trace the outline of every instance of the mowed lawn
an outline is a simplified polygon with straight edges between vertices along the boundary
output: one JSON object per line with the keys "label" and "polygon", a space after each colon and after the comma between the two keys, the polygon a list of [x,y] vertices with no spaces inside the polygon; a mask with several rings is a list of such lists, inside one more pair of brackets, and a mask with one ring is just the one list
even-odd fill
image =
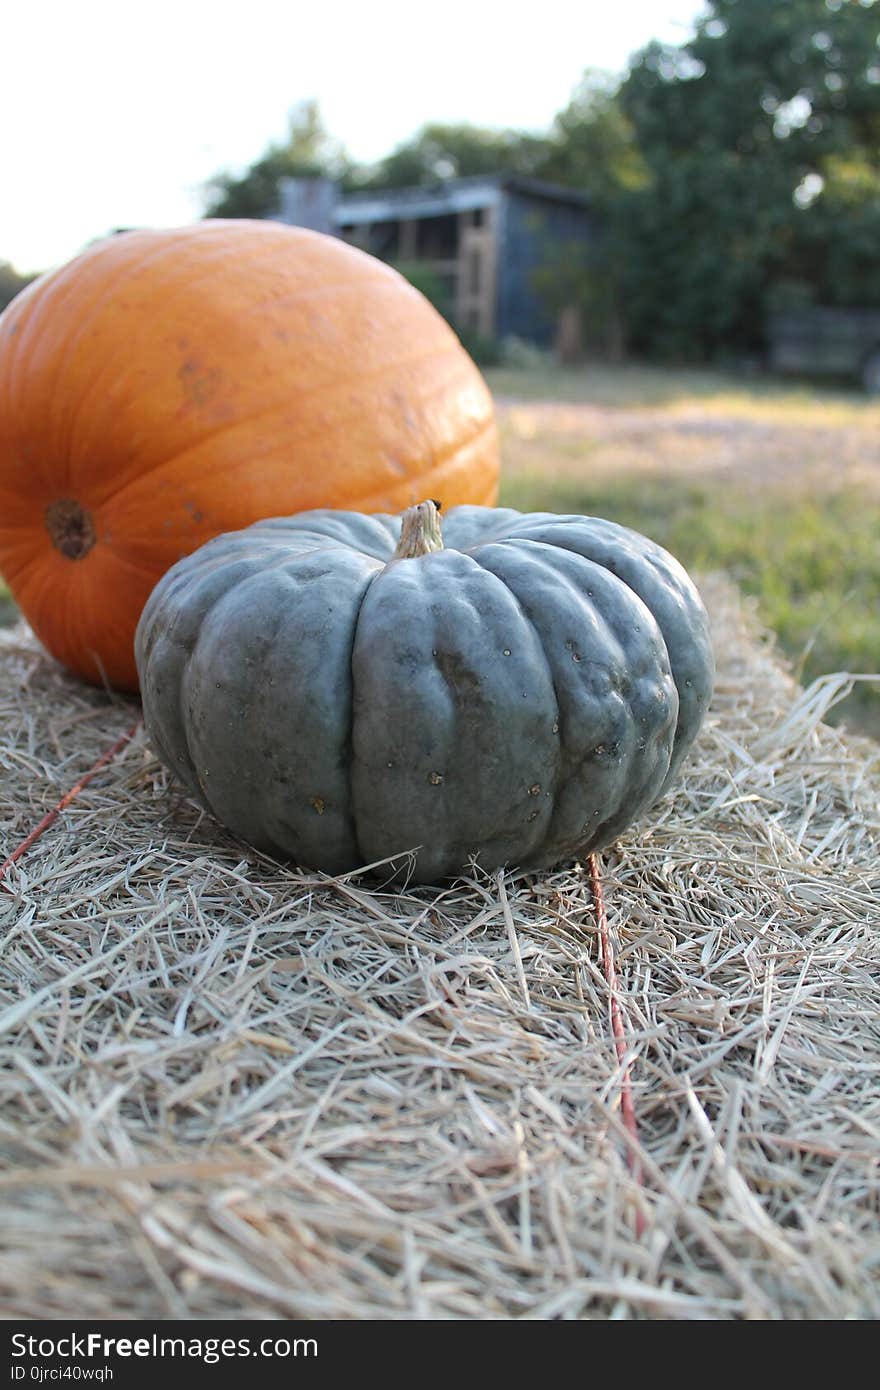
{"label": "mowed lawn", "polygon": [[[880,672],[880,404],[860,395],[709,372],[591,366],[578,369],[496,370],[486,373],[498,404],[504,455],[503,503],[520,508],[590,513],[613,519],[651,535],[694,571],[725,570],[758,602],[760,616],[776,633],[803,681],[836,669],[869,674]],[[832,716],[880,739],[880,684],[861,683]]]}
{"label": "mowed lawn", "polygon": [[[697,573],[724,569],[757,601],[761,617],[776,633],[804,682],[831,670],[873,673],[880,671],[880,405],[859,395],[702,372],[638,367],[590,366],[576,369],[490,369],[486,374],[498,404],[504,462],[501,502],[518,508],[582,512],[609,517],[651,535]],[[860,683],[835,716],[880,739],[880,684]],[[13,620],[16,611],[0,581],[0,622]]]}

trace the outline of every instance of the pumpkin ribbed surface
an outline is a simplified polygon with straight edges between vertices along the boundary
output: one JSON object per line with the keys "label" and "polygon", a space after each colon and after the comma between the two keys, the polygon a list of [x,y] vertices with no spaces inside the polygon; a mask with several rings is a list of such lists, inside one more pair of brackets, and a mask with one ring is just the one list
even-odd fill
{"label": "pumpkin ribbed surface", "polygon": [[334,238],[269,222],[206,222],[178,230],[125,233],[95,246],[61,270],[33,284],[0,316],[0,570],[42,642],[68,667],[89,680],[136,688],[132,634],[152,586],[173,563],[211,538],[264,517],[330,505],[365,511],[395,511],[429,494],[450,507],[463,502],[493,502],[497,493],[498,455],[491,400],[481,376],[442,317],[395,270]]}
{"label": "pumpkin ribbed surface", "polygon": [[272,520],[215,540],[171,570],[151,596],[138,629],[137,652],[147,728],[161,758],[230,830],[259,848],[334,873],[415,849],[413,881],[433,881],[465,869],[472,858],[488,869],[504,863],[545,866],[607,844],[668,787],[698,730],[711,692],[713,669],[705,610],[687,574],[672,557],[641,535],[599,519],[461,506],[444,517],[443,548],[399,556],[400,518],[324,511]]}

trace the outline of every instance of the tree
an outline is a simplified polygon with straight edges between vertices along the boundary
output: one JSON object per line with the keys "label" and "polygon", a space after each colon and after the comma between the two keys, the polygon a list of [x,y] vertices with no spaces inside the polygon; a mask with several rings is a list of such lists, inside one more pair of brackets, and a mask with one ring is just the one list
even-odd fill
{"label": "tree", "polygon": [[[784,278],[807,278],[816,298],[829,299],[841,274],[854,289],[859,276],[845,267],[851,255],[864,256],[865,227],[878,225],[870,210],[880,144],[880,6],[865,0],[786,0],[786,5],[768,5],[765,0],[712,0],[691,41],[679,47],[652,43],[637,56],[620,94],[648,174],[644,187],[621,196],[620,223],[625,239],[625,297],[631,336],[643,351],[691,357],[712,355],[723,349],[759,349],[773,287]],[[854,161],[871,175],[859,181],[860,195],[849,203],[842,223],[830,220],[828,210],[844,211],[844,200],[835,194],[842,162]]]}
{"label": "tree", "polygon": [[544,156],[536,163],[536,173],[542,178],[578,188],[590,194],[594,201],[603,205],[613,202],[622,190],[641,187],[646,181],[647,173],[636,139],[634,128],[619,99],[620,79],[600,70],[586,69],[567,106],[556,116],[545,144]]}
{"label": "tree", "polygon": [[598,197],[622,187],[636,186],[645,178],[632,128],[617,99],[618,81],[606,72],[587,70],[565,109],[558,114],[546,135],[511,129],[493,129],[467,124],[427,124],[369,171],[353,171],[353,187],[397,187],[428,184],[449,178],[503,174],[529,176],[572,186]]}
{"label": "tree", "polygon": [[352,184],[360,188],[390,188],[429,184],[448,178],[509,173],[534,174],[546,155],[549,146],[546,138],[512,130],[496,130],[473,125],[432,123],[424,125],[412,138],[404,142],[370,170],[353,174]]}
{"label": "tree", "polygon": [[270,216],[279,208],[280,182],[285,177],[325,175],[342,178],[350,168],[350,162],[341,146],[326,132],[317,101],[309,100],[296,107],[291,114],[286,141],[269,145],[265,153],[241,175],[220,172],[206,187],[206,217],[231,218],[260,218]]}
{"label": "tree", "polygon": [[861,151],[855,150],[848,156],[831,156],[821,160],[821,188],[814,183],[815,195],[804,215],[793,247],[792,268],[797,284],[810,286],[814,298],[832,306],[851,307],[880,307],[880,168]]}

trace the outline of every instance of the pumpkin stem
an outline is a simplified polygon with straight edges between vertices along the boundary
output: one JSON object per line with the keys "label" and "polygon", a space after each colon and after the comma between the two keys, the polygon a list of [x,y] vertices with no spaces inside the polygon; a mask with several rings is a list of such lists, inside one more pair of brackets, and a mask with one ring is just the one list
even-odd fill
{"label": "pumpkin stem", "polygon": [[405,510],[402,515],[400,540],[394,553],[393,559],[414,558],[443,549],[442,531],[439,513],[441,504],[429,499]]}
{"label": "pumpkin stem", "polygon": [[45,513],[45,523],[54,546],[66,557],[73,560],[81,559],[94,545],[97,538],[92,515],[73,499],[61,499],[47,507]]}

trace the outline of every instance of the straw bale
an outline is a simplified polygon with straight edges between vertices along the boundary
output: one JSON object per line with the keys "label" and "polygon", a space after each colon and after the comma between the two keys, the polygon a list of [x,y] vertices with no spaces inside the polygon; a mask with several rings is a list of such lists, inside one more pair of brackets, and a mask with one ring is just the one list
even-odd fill
{"label": "straw bale", "polygon": [[[10,871],[0,889],[0,1203],[0,1298],[9,1316],[28,1318],[873,1318],[880,1315],[879,747],[822,723],[850,678],[830,675],[802,691],[733,589],[720,578],[704,582],[719,654],[718,694],[680,786],[601,858],[639,1129],[643,1182],[631,1177],[621,1113],[621,1081],[588,881],[582,865],[533,876],[514,871],[409,891],[353,876],[332,879],[271,862],[234,841],[170,782],[141,729]],[[11,850],[137,716],[134,702],[87,689],[61,673],[22,626],[0,636],[0,857]]]}

